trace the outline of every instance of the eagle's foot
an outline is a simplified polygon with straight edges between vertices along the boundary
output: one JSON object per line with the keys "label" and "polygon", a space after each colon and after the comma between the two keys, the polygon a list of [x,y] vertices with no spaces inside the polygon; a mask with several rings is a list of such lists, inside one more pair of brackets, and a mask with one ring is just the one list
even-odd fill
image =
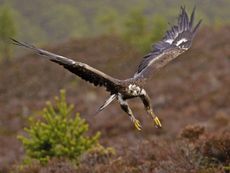
{"label": "eagle's foot", "polygon": [[154,121],[154,124],[156,128],[161,128],[162,126],[162,125],[159,119],[154,113],[152,109],[149,109],[147,110],[148,112],[152,117]]}
{"label": "eagle's foot", "polygon": [[136,129],[140,131],[142,127],[139,120],[135,119],[133,121],[136,128]]}
{"label": "eagle's foot", "polygon": [[154,118],[154,123],[156,128],[161,128],[162,126],[162,125],[158,117],[156,115]]}

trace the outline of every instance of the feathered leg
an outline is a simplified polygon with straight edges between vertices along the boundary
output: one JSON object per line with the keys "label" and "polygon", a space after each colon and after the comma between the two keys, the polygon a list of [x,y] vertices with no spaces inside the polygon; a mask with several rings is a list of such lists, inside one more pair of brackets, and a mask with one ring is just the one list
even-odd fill
{"label": "feathered leg", "polygon": [[129,106],[126,100],[123,99],[121,95],[118,95],[118,100],[123,111],[125,111],[129,116],[131,120],[134,124],[137,129],[140,130],[141,130],[141,126],[140,121],[136,119],[132,112],[132,111]]}
{"label": "feathered leg", "polygon": [[160,128],[162,127],[161,123],[159,119],[154,113],[151,106],[150,99],[145,90],[143,89],[141,93],[140,97],[145,107],[148,114],[152,117],[154,121],[155,127]]}

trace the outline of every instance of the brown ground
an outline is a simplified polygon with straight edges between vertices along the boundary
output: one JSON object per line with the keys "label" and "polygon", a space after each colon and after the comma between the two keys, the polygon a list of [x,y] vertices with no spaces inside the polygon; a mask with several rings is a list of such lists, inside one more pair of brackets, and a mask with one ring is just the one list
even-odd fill
{"label": "brown ground", "polygon": [[[42,59],[31,53],[15,59],[11,64],[0,67],[0,172],[8,172],[14,163],[19,163],[23,155],[23,150],[21,144],[16,138],[26,124],[26,118],[33,113],[44,107],[46,101],[59,94],[59,90],[63,88],[67,90],[68,101],[76,105],[76,110],[90,123],[90,132],[101,131],[101,143],[106,146],[114,147],[117,154],[102,163],[95,161],[95,164],[90,164],[86,161],[76,170],[64,162],[52,161],[47,168],[34,167],[29,169],[28,172],[53,172],[73,172],[120,172],[155,172],[159,173],[178,172],[198,172],[204,171],[223,172],[223,165],[230,165],[230,75],[230,28],[226,27],[216,31],[207,28],[202,30],[195,39],[192,49],[170,64],[153,76],[152,82],[147,85],[146,89],[151,97],[154,109],[159,116],[163,123],[163,129],[155,129],[151,120],[147,115],[140,100],[130,100],[130,104],[137,118],[141,120],[143,128],[141,132],[136,130],[126,114],[121,111],[118,104],[114,103],[98,115],[94,117],[94,113],[108,95],[103,88],[97,88],[77,78],[59,66]],[[136,50],[116,37],[101,37],[92,39],[73,40],[47,48],[51,51],[87,63],[117,78],[127,78],[133,75],[141,56]],[[197,147],[199,151],[199,157],[203,156],[216,159],[219,163],[209,170],[210,165],[201,170],[199,160],[193,153]]]}

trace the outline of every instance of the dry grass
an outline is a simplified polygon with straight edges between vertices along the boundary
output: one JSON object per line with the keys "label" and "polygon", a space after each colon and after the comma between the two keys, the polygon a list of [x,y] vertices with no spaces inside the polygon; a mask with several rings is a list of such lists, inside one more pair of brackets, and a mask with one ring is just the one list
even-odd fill
{"label": "dry grass", "polygon": [[[139,100],[135,100],[130,103],[134,113],[142,121],[143,129],[140,133],[135,130],[126,114],[122,112],[117,104],[113,104],[99,115],[93,116],[95,111],[103,102],[107,96],[103,89],[99,89],[79,80],[58,66],[38,58],[33,54],[29,54],[16,60],[7,67],[0,66],[0,83],[5,85],[0,85],[0,105],[1,111],[0,120],[1,124],[0,131],[1,146],[0,155],[0,172],[9,173],[13,165],[18,165],[23,155],[23,149],[17,141],[16,136],[26,124],[26,120],[29,115],[45,106],[45,101],[56,96],[61,88],[66,89],[68,101],[76,105],[76,110],[90,123],[90,133],[101,131],[101,143],[105,146],[111,146],[116,150],[116,154],[90,153],[82,158],[81,164],[77,167],[67,160],[52,159],[46,167],[36,164],[17,172],[30,173],[55,173],[64,172],[73,173],[77,172],[86,173],[115,173],[119,172],[126,173],[151,173],[184,173],[225,173],[224,168],[229,167],[230,112],[229,108],[230,98],[230,58],[230,43],[226,37],[230,35],[230,28],[226,27],[217,32],[209,28],[200,32],[197,37],[191,50],[156,74],[146,88],[152,99],[153,106],[163,122],[163,130],[155,129]],[[110,37],[103,37],[94,39],[82,40],[75,40],[49,48],[51,51],[75,58],[107,72],[115,77],[130,77],[140,59],[139,53],[118,38]]]}

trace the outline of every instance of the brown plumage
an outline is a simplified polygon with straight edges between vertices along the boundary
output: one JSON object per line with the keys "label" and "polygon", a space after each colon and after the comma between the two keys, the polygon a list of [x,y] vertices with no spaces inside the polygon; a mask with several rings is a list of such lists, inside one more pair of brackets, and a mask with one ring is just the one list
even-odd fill
{"label": "brown plumage", "polygon": [[110,92],[110,96],[105,102],[99,109],[98,112],[102,111],[105,107],[109,105],[113,100],[117,99],[122,109],[127,113],[137,129],[140,130],[141,128],[140,122],[135,118],[126,100],[136,97],[140,97],[145,107],[147,112],[153,119],[156,127],[161,127],[161,124],[157,116],[154,115],[150,101],[150,99],[146,92],[143,88],[148,78],[157,70],[164,66],[171,61],[190,48],[194,37],[201,22],[201,19],[195,27],[193,27],[195,11],[195,7],[189,19],[184,7],[181,7],[181,13],[179,14],[178,21],[177,25],[171,27],[171,29],[167,31],[163,39],[155,44],[152,51],[148,55],[144,56],[139,66],[137,71],[134,76],[126,80],[122,80],[116,79],[86,64],[81,62],[74,61],[68,58],[37,48],[32,45],[12,39],[13,43],[19,46],[23,46],[32,50],[36,53],[42,56],[47,58],[51,61],[61,65],[66,69],[75,74],[84,80],[89,82],[97,86],[102,86],[106,88],[106,90]]}

